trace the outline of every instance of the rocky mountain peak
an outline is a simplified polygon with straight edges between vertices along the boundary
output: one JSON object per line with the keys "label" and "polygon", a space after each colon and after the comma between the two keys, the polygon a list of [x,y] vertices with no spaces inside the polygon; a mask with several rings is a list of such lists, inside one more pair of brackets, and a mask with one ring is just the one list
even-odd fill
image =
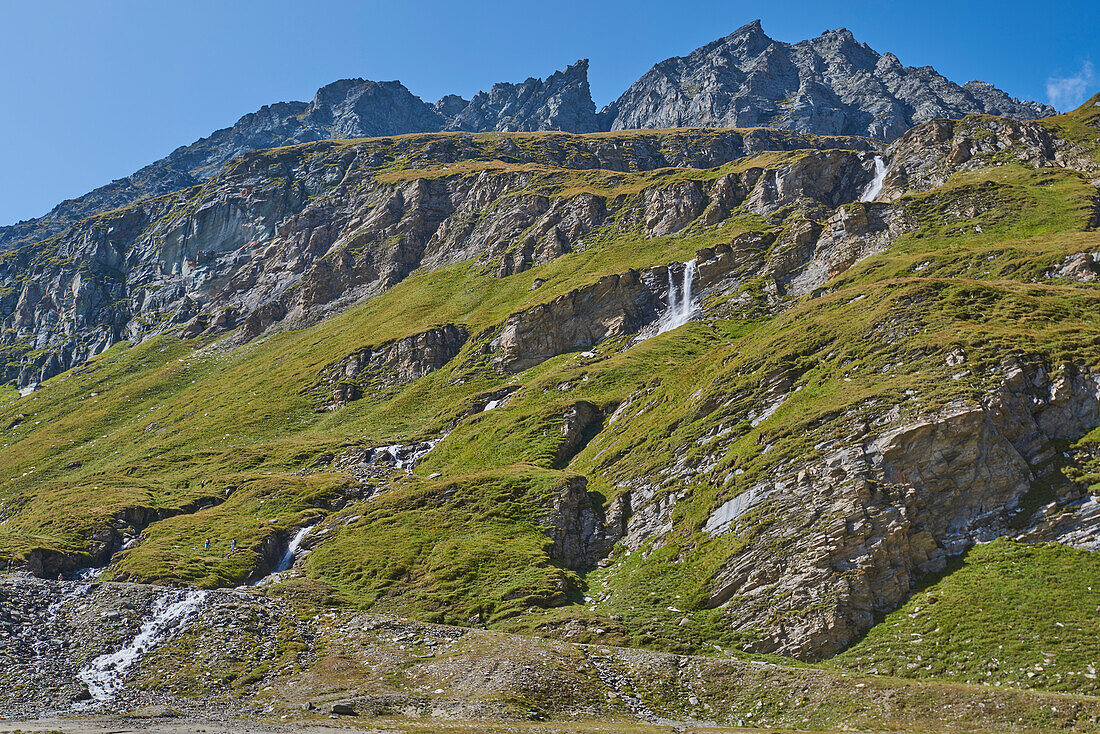
{"label": "rocky mountain peak", "polygon": [[519,84],[497,83],[487,92],[480,92],[472,98],[468,106],[455,117],[452,127],[472,132],[491,131],[516,131],[561,130],[571,132],[594,132],[600,129],[587,77],[588,59],[582,59],[544,79],[530,78]]}
{"label": "rocky mountain peak", "polygon": [[600,114],[609,129],[654,128],[677,126],[766,126],[822,134],[856,134],[892,141],[916,124],[937,117],[957,118],[978,113],[1033,119],[1055,113],[1048,105],[1021,101],[989,85],[959,86],[929,68],[904,67],[894,54],[884,56],[860,41],[846,28],[826,31],[816,38],[791,44],[771,40],[757,20],[720,40],[703,46],[684,57],[674,57],[659,63]]}
{"label": "rocky mountain peak", "polygon": [[752,56],[758,55],[774,43],[772,39],[764,33],[760,19],[743,26],[719,41],[715,42],[713,50],[709,45],[696,50],[689,58],[697,54],[704,55],[715,52],[742,59]]}
{"label": "rocky mountain peak", "polygon": [[901,71],[904,69],[897,56],[890,52],[887,52],[879,57],[876,67],[879,72],[884,72],[888,70],[897,71]]}
{"label": "rocky mountain peak", "polygon": [[367,82],[362,78],[349,78],[335,81],[318,89],[310,106],[314,108],[321,108],[334,105],[346,98],[352,89]]}
{"label": "rocky mountain peak", "polygon": [[865,46],[865,44],[859,44],[856,40],[852,32],[846,28],[842,27],[837,29],[823,31],[820,35],[817,40],[838,45],[846,45],[851,44]]}
{"label": "rocky mountain peak", "polygon": [[733,42],[747,43],[751,41],[763,41],[770,44],[772,40],[763,30],[761,19],[757,19],[744,25],[721,40],[726,43]]}
{"label": "rocky mountain peak", "polygon": [[376,82],[360,79],[347,79],[325,86],[318,91],[305,116],[309,122],[324,128],[318,132],[320,137],[364,137],[394,135],[409,132],[430,132],[442,129],[443,121],[433,108],[414,95],[399,81]]}
{"label": "rocky mountain peak", "polygon": [[905,67],[893,53],[879,54],[843,28],[830,30],[813,39],[790,44],[769,38],[758,19],[684,56],[671,57],[657,64],[612,103],[597,114],[588,81],[588,59],[583,59],[542,79],[531,77],[520,83],[499,83],[467,100],[458,95],[446,95],[433,104],[423,101],[398,81],[375,82],[359,78],[342,79],[320,88],[310,102],[282,102],[265,106],[125,178],[58,205],[47,216],[0,228],[0,251],[55,235],[80,218],[185,188],[210,178],[228,161],[250,151],[333,138],[367,137],[450,130],[474,132],[557,130],[578,133],[642,128],[701,127],[770,127],[816,134],[863,135],[891,142],[920,121],[984,113],[1030,120],[1056,113],[1049,105],[1018,100],[986,82],[973,81],[959,87],[928,67]]}
{"label": "rocky mountain peak", "polygon": [[469,105],[469,101],[458,95],[450,94],[444,96],[433,105],[434,110],[449,120],[451,120]]}
{"label": "rocky mountain peak", "polygon": [[765,35],[763,31],[761,19],[755,19],[736,30],[729,36],[742,35]]}
{"label": "rocky mountain peak", "polygon": [[826,30],[816,38],[803,42],[817,53],[833,63],[841,62],[861,69],[872,70],[880,59],[880,55],[867,45],[856,40],[851,31],[845,28],[841,28],[833,30]]}

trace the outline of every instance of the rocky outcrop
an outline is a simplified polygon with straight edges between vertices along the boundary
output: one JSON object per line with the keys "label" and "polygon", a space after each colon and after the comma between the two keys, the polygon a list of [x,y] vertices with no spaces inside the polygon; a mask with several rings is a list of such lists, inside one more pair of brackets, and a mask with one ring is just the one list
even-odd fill
{"label": "rocky outcrop", "polygon": [[1069,256],[1056,268],[1048,274],[1049,277],[1064,278],[1083,283],[1095,282],[1100,276],[1100,252],[1084,252]]}
{"label": "rocky outcrop", "polygon": [[555,497],[548,522],[548,532],[553,542],[551,557],[559,561],[567,568],[582,571],[595,567],[599,561],[607,556],[615,544],[625,533],[627,516],[629,509],[626,496],[621,496],[612,501],[605,512],[598,496],[587,490],[587,480],[581,476],[574,476],[569,478]]}
{"label": "rocky outcrop", "polygon": [[[781,297],[809,295],[860,261],[887,250],[900,236],[916,231],[932,209],[943,222],[963,224],[990,211],[1003,213],[1004,207],[995,183],[956,188],[948,192],[936,192],[953,174],[1013,162],[1032,167],[1098,171],[1097,165],[1082,147],[1052,135],[1045,127],[1032,122],[986,117],[973,117],[958,121],[936,120],[914,128],[886,150],[887,163],[882,190],[870,201],[863,201],[870,158],[815,152],[776,171],[746,172],[738,181],[754,183],[739,206],[765,215],[795,205],[811,216],[792,220],[777,234],[769,252],[734,242],[729,253],[723,246],[699,255],[700,268],[736,269],[743,274],[753,270],[765,277],[765,287],[772,306],[779,306]],[[1047,275],[1089,282],[1097,268],[1090,253],[1079,253],[1050,271]],[[736,251],[736,263],[723,259],[703,264],[713,254],[728,256]],[[680,208],[666,201],[664,217],[678,216]],[[712,213],[716,205],[714,194],[702,204]],[[921,201],[905,195],[913,193],[927,193]],[[725,287],[735,286],[741,281],[729,281]],[[745,190],[743,183],[733,189]]]}
{"label": "rocky outcrop", "polygon": [[505,277],[545,263],[584,245],[583,237],[606,221],[607,207],[605,198],[583,192],[572,199],[556,199],[552,201],[545,197],[536,195],[527,198],[525,207],[515,209],[515,216],[506,221],[498,221],[495,231],[486,231],[495,244],[482,257],[489,260],[499,255],[498,277]]}
{"label": "rocky outcrop", "polygon": [[[59,237],[21,248],[0,261],[0,348],[4,353],[4,378],[29,386],[81,363],[122,339],[136,341],[177,328],[184,337],[212,336],[235,330],[234,342],[245,342],[283,321],[299,323],[322,317],[393,285],[418,267],[430,269],[475,258],[502,278],[584,247],[586,236],[605,224],[613,211],[625,210],[623,222],[651,223],[649,235],[684,228],[696,212],[704,225],[719,222],[741,205],[763,212],[820,196],[819,206],[854,196],[871,169],[865,141],[803,137],[776,131],[683,131],[679,133],[596,138],[561,135],[501,151],[506,139],[436,136],[398,140],[372,139],[352,145],[321,144],[246,155],[227,168],[214,182],[87,220]],[[474,176],[428,174],[391,182],[378,181],[375,173],[398,156],[407,156],[411,170],[464,159],[538,163],[576,169],[594,166],[633,172],[668,166],[716,166],[768,148],[806,148],[811,150],[792,157],[782,193],[769,192],[779,170],[755,169],[698,185],[694,199],[681,205],[682,191],[646,190],[651,212],[633,197],[611,201],[588,191],[564,197],[531,192],[532,173],[489,169]],[[833,186],[813,183],[812,170],[838,166],[847,171]],[[683,212],[673,220],[659,212],[663,201]],[[852,145],[857,151],[815,150]]]}
{"label": "rocky outcrop", "polygon": [[667,291],[667,275],[663,279],[654,271],[639,272],[631,270],[621,274],[603,277],[595,284],[566,293],[550,302],[510,316],[506,321],[500,333],[491,343],[494,364],[504,372],[520,372],[559,354],[571,351],[581,351],[607,339],[631,334],[657,318],[660,308],[660,294]]}
{"label": "rocky outcrop", "polygon": [[736,210],[767,216],[774,215],[785,209],[800,208],[813,215],[824,214],[835,207],[857,200],[872,176],[872,156],[851,151],[804,151],[768,167],[748,167],[743,171],[724,174],[712,180],[681,180],[662,186],[649,187],[644,193],[644,209],[635,215],[648,237],[678,234],[692,224],[713,225],[725,220]]}
{"label": "rocky outcrop", "polygon": [[599,429],[602,422],[603,417],[599,409],[593,404],[587,401],[580,401],[571,406],[564,415],[561,430],[561,441],[557,448],[554,461],[555,466],[564,467],[587,443]]}
{"label": "rocky outcrop", "polygon": [[381,446],[371,445],[355,445],[347,448],[337,456],[328,455],[314,465],[313,469],[328,469],[348,473],[359,485],[353,485],[353,491],[342,495],[329,505],[329,509],[337,509],[357,500],[363,500],[373,497],[378,490],[385,489],[387,482],[398,472],[410,473],[415,467],[445,436],[440,436],[430,440]]}
{"label": "rocky outcrop", "polygon": [[[879,428],[854,423],[851,438],[819,446],[823,458],[776,470],[716,507],[703,528],[710,534],[736,532],[753,539],[749,547],[732,557],[716,575],[710,604],[727,607],[736,627],[759,632],[759,638],[745,649],[819,659],[836,653],[873,624],[876,615],[897,607],[923,576],[943,569],[948,559],[980,541],[1018,533],[1029,521],[1029,499],[1036,486],[1050,484],[1058,447],[1100,425],[1100,381],[1071,365],[1052,375],[1040,366],[1010,363],[1005,369],[1002,384],[979,404],[958,404],[932,416]],[[1067,481],[1055,481],[1054,502],[1063,508],[1081,500],[1083,489]],[[752,529],[765,514],[770,522]]]}
{"label": "rocky outcrop", "polygon": [[[442,120],[435,110],[397,81],[377,82],[361,79],[346,79],[332,83],[318,90],[313,100],[301,115],[302,130],[296,136],[299,142],[329,138],[352,138],[396,135],[414,132],[433,132],[442,128]],[[255,149],[275,146],[257,146]]]}
{"label": "rocky outcrop", "polygon": [[[458,95],[450,94],[444,96],[431,106],[439,114],[449,121],[450,121],[467,107],[470,102]],[[448,122],[449,126],[452,123]]]}
{"label": "rocky outcrop", "polygon": [[896,238],[914,227],[902,211],[885,206],[862,203],[852,203],[839,208],[822,224],[807,222],[791,227],[781,234],[762,270],[774,284],[774,292],[778,295],[799,296],[811,293],[865,258],[886,251]]}
{"label": "rocky outcrop", "polygon": [[1049,129],[1037,123],[1005,118],[974,117],[961,120],[936,120],[912,129],[889,147],[885,154],[889,165],[880,199],[894,199],[909,191],[927,191],[942,185],[956,172],[973,170],[1010,162],[1037,168],[1061,167],[1100,174],[1100,166],[1084,148],[1054,135]]}
{"label": "rocky outcrop", "polygon": [[449,324],[400,339],[365,348],[349,355],[324,370],[324,381],[332,391],[328,408],[336,409],[362,397],[366,391],[381,392],[393,387],[419,378],[443,366],[458,354],[469,336],[465,329]]}
{"label": "rocky outcrop", "polygon": [[864,135],[884,140],[896,139],[912,126],[936,118],[957,118],[970,114],[989,114],[1028,119],[1056,114],[1051,106],[1015,99],[985,82],[970,82],[960,87],[928,67],[904,67],[893,54],[880,55],[865,44],[858,43],[847,29],[828,31],[816,38],[789,45],[767,37],[758,20],[694,51],[686,57],[673,57],[656,65],[600,113],[605,127],[611,130],[689,126],[743,127],[767,126],[809,132]]}

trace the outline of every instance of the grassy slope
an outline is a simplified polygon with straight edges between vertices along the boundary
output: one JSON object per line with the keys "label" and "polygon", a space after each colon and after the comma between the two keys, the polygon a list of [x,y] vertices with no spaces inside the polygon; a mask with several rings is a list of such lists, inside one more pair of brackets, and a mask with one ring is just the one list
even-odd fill
{"label": "grassy slope", "polygon": [[[1095,340],[1100,336],[1100,295],[1091,287],[1031,283],[1069,252],[1097,246],[1095,235],[1073,234],[1087,219],[1087,190],[1076,175],[1057,174],[1055,183],[1031,194],[1032,172],[997,170],[989,178],[1013,188],[1001,207],[982,219],[984,233],[962,232],[934,217],[887,254],[867,260],[837,282],[833,293],[804,303],[736,339],[711,341],[716,347],[673,375],[653,376],[644,404],[602,432],[572,465],[601,482],[625,483],[650,477],[682,455],[713,450],[715,431],[733,437],[716,467],[685,485],[678,481],[666,482],[663,491],[690,490],[676,508],[674,530],[656,551],[619,555],[617,566],[589,574],[593,596],[605,599],[596,609],[624,617],[632,643],[669,645],[676,649],[700,649],[702,642],[734,643],[717,612],[701,608],[709,578],[741,538],[711,538],[699,531],[713,507],[751,485],[769,465],[814,454],[813,445],[833,433],[842,438],[847,424],[835,418],[849,412],[870,417],[897,403],[906,412],[926,411],[951,400],[981,395],[990,370],[1007,354],[1042,354],[1055,364],[1070,360],[1096,364]],[[736,419],[765,404],[768,378],[784,371],[798,375],[793,395],[766,421],[755,427]],[[947,379],[956,371],[945,366],[944,355],[956,345],[966,348],[972,375],[959,380]],[[922,205],[974,185],[976,176],[967,175],[934,195],[911,198]],[[678,332],[677,341],[703,337],[708,327],[697,323]],[[574,396],[589,397],[587,382]],[[920,400],[908,399],[906,390],[916,390]],[[770,521],[765,511],[756,520],[762,525]],[[1016,204],[1022,196],[1031,197],[1026,206]]]}
{"label": "grassy slope", "polygon": [[[310,390],[323,366],[364,345],[414,333],[435,324],[461,321],[477,331],[501,321],[508,313],[548,299],[607,274],[688,257],[696,248],[727,239],[761,223],[750,217],[692,237],[647,239],[635,232],[616,232],[610,227],[592,237],[588,248],[512,278],[496,279],[467,263],[413,276],[381,297],[306,331],[283,333],[226,354],[215,348],[192,354],[192,345],[163,337],[131,348],[121,344],[78,371],[58,377],[35,395],[18,401],[11,392],[0,408],[5,426],[23,413],[29,416],[7,434],[0,464],[0,497],[15,515],[0,527],[0,549],[15,557],[39,546],[66,552],[81,551],[89,535],[108,526],[117,512],[136,506],[171,512],[185,505],[230,499],[217,508],[159,522],[135,552],[119,557],[118,575],[149,580],[178,579],[210,585],[241,581],[255,563],[264,536],[303,521],[314,505],[331,497],[347,480],[341,475],[301,477],[291,473],[311,465],[316,455],[358,442],[391,442],[434,431],[457,415],[456,407],[480,390],[500,384],[503,378],[474,366],[457,378],[449,370],[427,377],[383,404],[362,401],[335,415],[318,411]],[[529,287],[536,276],[547,282],[536,294]],[[215,540],[211,554],[199,549],[208,536]],[[238,551],[228,556],[225,546],[237,539]]]}
{"label": "grassy slope", "polygon": [[1040,121],[1058,135],[1069,140],[1080,143],[1090,148],[1094,155],[1100,155],[1100,92],[1088,100],[1078,108],[1068,113]]}
{"label": "grassy slope", "polygon": [[[358,348],[449,322],[464,323],[476,334],[499,323],[506,315],[617,271],[677,260],[762,222],[752,217],[674,237],[653,238],[606,229],[588,239],[590,248],[506,279],[491,278],[467,263],[413,276],[382,295],[307,330],[278,333],[228,353],[164,337],[130,348],[121,344],[80,370],[55,378],[28,399],[0,394],[0,425],[28,416],[5,435],[0,460],[0,500],[12,516],[0,525],[0,554],[20,557],[36,546],[78,552],[87,537],[127,506],[171,510],[208,499],[223,504],[154,523],[139,546],[119,555],[111,571],[116,577],[220,585],[242,582],[258,560],[264,537],[315,518],[349,483],[341,473],[302,473],[319,457],[355,443],[385,443],[434,435],[461,418],[477,394],[512,382],[522,388],[506,407],[468,418],[428,457],[415,476],[388,484],[380,498],[351,505],[326,521],[330,538],[307,559],[307,573],[332,585],[347,602],[463,624],[473,618],[508,630],[538,630],[571,619],[589,623],[583,635],[684,650],[735,645],[718,612],[701,608],[708,577],[745,537],[708,538],[698,530],[713,507],[749,484],[770,464],[806,453],[836,415],[897,403],[913,411],[982,392],[987,371],[1009,352],[1096,364],[1100,327],[1100,293],[1090,286],[1049,282],[1042,275],[1069,253],[1097,249],[1098,237],[1082,231],[1089,214],[1089,186],[1075,173],[1006,166],[955,177],[942,189],[905,199],[923,228],[843,275],[828,293],[770,320],[698,322],[621,352],[606,344],[593,359],[564,354],[518,376],[503,377],[484,368],[470,346],[448,366],[405,387],[381,402],[364,399],[333,413],[319,412],[311,390],[322,367]],[[638,401],[569,465],[609,499],[623,483],[648,478],[721,426],[734,434],[715,469],[693,480],[688,496],[677,506],[673,531],[660,549],[616,556],[616,564],[582,577],[551,564],[540,523],[550,495],[568,475],[551,466],[561,411],[580,398],[609,409],[631,398]],[[764,377],[791,371],[802,389],[757,428],[728,418],[761,404]],[[637,178],[548,173],[542,184],[636,193]],[[942,355],[956,345],[967,349],[972,376],[951,382]],[[962,224],[955,210],[978,197],[990,211]],[[528,290],[535,277],[547,280],[537,292]],[[919,405],[904,396],[909,388],[920,393]],[[733,396],[725,411],[711,407]]]}
{"label": "grassy slope", "polygon": [[1029,546],[1002,540],[973,548],[946,576],[915,594],[903,607],[887,615],[862,641],[833,660],[831,665],[883,675],[947,679],[970,683],[992,683],[1098,695],[1098,667],[1100,663],[1100,615],[1100,559],[1094,553],[1060,546]]}

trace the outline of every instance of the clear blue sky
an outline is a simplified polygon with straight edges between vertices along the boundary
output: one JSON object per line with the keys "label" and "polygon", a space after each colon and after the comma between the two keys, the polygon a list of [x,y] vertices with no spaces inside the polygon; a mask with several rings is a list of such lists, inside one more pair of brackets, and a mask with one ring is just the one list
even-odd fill
{"label": "clear blue sky", "polygon": [[316,88],[339,78],[398,79],[428,102],[450,92],[468,96],[497,82],[545,76],[580,58],[591,58],[590,77],[594,100],[601,108],[660,59],[684,54],[759,17],[770,37],[791,43],[842,26],[879,52],[893,51],[905,65],[932,65],[953,81],[987,80],[1017,96],[1047,101],[1051,79],[1076,80],[1061,85],[1060,105],[1099,86],[1088,62],[1100,63],[1100,3],[1095,0],[939,2],[772,0],[752,2],[697,0],[568,0],[545,3],[495,1],[393,0],[389,2],[343,2],[320,0],[0,0],[0,225],[44,214],[56,203],[123,176],[271,101],[310,100]]}

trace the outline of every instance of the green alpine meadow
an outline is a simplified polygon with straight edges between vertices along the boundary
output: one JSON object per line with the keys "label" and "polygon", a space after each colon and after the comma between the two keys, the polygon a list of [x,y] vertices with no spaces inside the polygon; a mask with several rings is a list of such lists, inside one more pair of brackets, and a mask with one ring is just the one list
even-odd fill
{"label": "green alpine meadow", "polygon": [[549,77],[428,104],[396,82],[346,80],[321,88],[313,102],[275,104],[40,218],[0,228],[0,717],[17,730],[99,731],[97,725],[191,732],[215,724],[243,731],[663,732],[668,731],[1100,732],[1100,93],[1066,114],[976,81],[961,85],[861,45],[843,28],[794,45],[771,40],[756,21],[691,54],[659,64],[600,112],[591,101],[585,59]]}

